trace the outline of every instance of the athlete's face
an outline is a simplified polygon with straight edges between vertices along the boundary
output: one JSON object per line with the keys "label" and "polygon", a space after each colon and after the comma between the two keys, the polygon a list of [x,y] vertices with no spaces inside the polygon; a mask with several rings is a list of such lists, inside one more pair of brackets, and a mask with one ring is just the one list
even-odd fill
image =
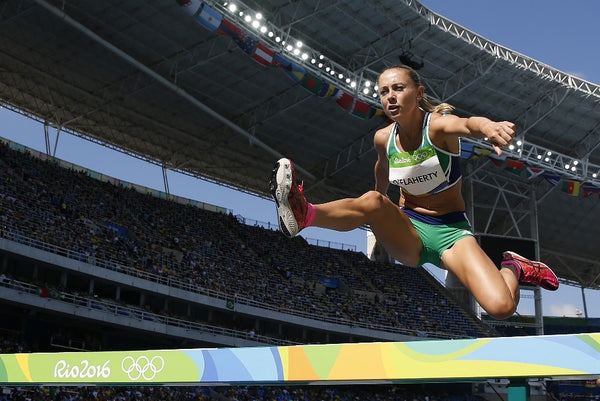
{"label": "athlete's face", "polygon": [[408,70],[401,68],[392,68],[383,72],[379,77],[378,84],[380,98],[383,109],[387,116],[392,119],[411,112],[417,108],[419,100],[423,95],[423,86],[417,86],[412,79]]}

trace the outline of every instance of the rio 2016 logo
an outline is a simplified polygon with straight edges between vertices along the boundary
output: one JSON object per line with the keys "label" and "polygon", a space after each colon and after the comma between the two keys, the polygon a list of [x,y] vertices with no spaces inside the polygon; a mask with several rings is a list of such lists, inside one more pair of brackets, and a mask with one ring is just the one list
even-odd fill
{"label": "rio 2016 logo", "polygon": [[164,360],[161,356],[155,356],[151,358],[142,355],[135,359],[130,356],[124,358],[121,363],[122,371],[127,374],[130,380],[135,381],[141,378],[147,380],[151,380],[155,378],[156,374],[162,371],[165,365]]}
{"label": "rio 2016 logo", "polygon": [[[77,363],[68,363],[64,360],[59,360],[54,367],[54,377],[64,379],[107,379],[111,376],[110,359],[100,364],[93,364],[86,360],[82,360]],[[163,357],[159,356],[154,356],[150,358],[142,355],[136,358],[129,356],[124,357],[121,362],[121,368],[131,381],[136,381],[142,379],[148,381],[154,379],[158,373],[164,369],[165,363]]]}
{"label": "rio 2016 logo", "polygon": [[59,360],[54,367],[54,378],[73,378],[77,379],[100,378],[107,378],[111,375],[111,370],[109,366],[110,360],[108,360],[101,365],[95,365],[91,364],[86,360],[82,360],[79,364],[73,365],[69,364],[64,360]]}

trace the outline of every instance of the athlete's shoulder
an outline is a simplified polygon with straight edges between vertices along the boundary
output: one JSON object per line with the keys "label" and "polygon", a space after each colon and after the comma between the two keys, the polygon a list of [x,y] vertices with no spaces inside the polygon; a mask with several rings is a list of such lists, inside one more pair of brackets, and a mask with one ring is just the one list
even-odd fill
{"label": "athlete's shoulder", "polygon": [[449,125],[454,124],[462,118],[452,114],[444,114],[433,112],[430,117],[429,122],[430,127],[438,128],[441,127],[445,127]]}
{"label": "athlete's shoulder", "polygon": [[392,130],[395,123],[391,123],[391,124],[377,130],[375,134],[376,139],[377,137],[388,138]]}
{"label": "athlete's shoulder", "polygon": [[459,136],[455,134],[460,131],[465,119],[452,114],[448,114],[432,113],[429,125],[428,133],[431,143],[435,146],[445,151],[453,153],[457,153],[460,146]]}
{"label": "athlete's shoulder", "polygon": [[385,127],[378,129],[375,133],[373,141],[374,141],[374,145],[377,147],[386,147],[388,142],[391,131],[393,127],[394,123],[391,124]]}

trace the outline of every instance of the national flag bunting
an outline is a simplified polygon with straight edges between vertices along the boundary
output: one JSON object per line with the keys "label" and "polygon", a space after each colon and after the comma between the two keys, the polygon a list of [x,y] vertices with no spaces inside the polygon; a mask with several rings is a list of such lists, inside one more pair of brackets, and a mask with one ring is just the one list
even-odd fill
{"label": "national flag bunting", "polygon": [[222,18],[221,22],[217,31],[218,34],[232,37],[237,36],[241,33],[241,28],[239,27],[234,23],[226,18]]}
{"label": "national flag bunting", "polygon": [[257,44],[258,43],[256,39],[246,33],[246,32],[242,31],[237,35],[231,37],[234,41],[243,52],[251,56],[255,51]]}
{"label": "national flag bunting", "polygon": [[300,84],[305,88],[317,96],[319,94],[324,84],[323,81],[311,73],[310,72],[306,72],[300,81]]}
{"label": "national flag bunting", "polygon": [[353,97],[348,93],[342,90],[339,90],[335,97],[336,103],[341,106],[344,110],[347,110],[352,105]]}
{"label": "national flag bunting", "polygon": [[567,180],[563,181],[561,186],[561,190],[566,193],[573,196],[578,196],[580,191],[580,187],[581,183],[579,181],[571,180]]}
{"label": "national flag bunting", "polygon": [[299,65],[292,62],[290,62],[288,66],[284,67],[285,72],[290,78],[296,82],[300,82],[303,78],[306,73],[305,69]]}
{"label": "national flag bunting", "polygon": [[525,163],[516,159],[508,158],[506,160],[505,170],[511,173],[516,175],[520,175],[525,169]]}
{"label": "national flag bunting", "polygon": [[253,60],[264,66],[268,66],[272,63],[275,52],[271,49],[259,41],[256,45],[255,51],[252,56]]}
{"label": "national flag bunting", "polygon": [[207,29],[212,32],[218,29],[221,23],[223,16],[217,11],[204,3],[202,3],[199,9],[199,12],[196,17],[196,21],[198,22]]}
{"label": "national flag bunting", "polygon": [[545,170],[544,169],[527,166],[526,168],[527,174],[527,176],[529,179],[533,179],[538,177],[543,174]]}
{"label": "national flag bunting", "polygon": [[544,178],[550,185],[555,186],[560,182],[561,176],[562,175],[549,173],[544,173],[543,176]]}
{"label": "national flag bunting", "polygon": [[246,54],[251,55],[253,54],[256,48],[258,41],[253,37],[234,23],[226,18],[223,17],[217,30],[218,34],[230,37]]}
{"label": "national flag bunting", "polygon": [[599,198],[600,196],[600,187],[595,186],[591,184],[583,184],[581,187],[582,192],[584,197],[588,197],[594,194],[598,194]]}
{"label": "national flag bunting", "polygon": [[375,116],[385,116],[385,114],[383,110],[373,106],[370,106],[369,114],[369,118],[371,118]]}
{"label": "national flag bunting", "polygon": [[370,111],[370,105],[364,101],[360,100],[361,99],[356,98],[352,106],[350,113],[355,116],[362,118],[366,118],[369,117]]}
{"label": "national flag bunting", "polygon": [[278,53],[275,53],[273,57],[272,64],[273,66],[277,67],[286,68],[290,66],[291,62],[285,58],[285,57]]}
{"label": "national flag bunting", "polygon": [[318,94],[319,97],[327,98],[330,97],[334,97],[337,93],[340,90],[334,86],[334,85],[326,83],[324,83],[321,88],[321,89]]}
{"label": "national flag bunting", "polygon": [[200,0],[177,0],[177,2],[181,7],[182,10],[187,14],[191,16],[194,16],[203,4]]}
{"label": "national flag bunting", "polygon": [[505,165],[506,157],[505,155],[501,156],[499,156],[495,153],[490,152],[488,156],[488,157],[492,163],[499,167],[504,167]]}
{"label": "national flag bunting", "polygon": [[489,156],[492,152],[492,151],[486,148],[476,147],[473,149],[474,153],[474,157],[477,158],[483,156]]}
{"label": "national flag bunting", "polygon": [[474,154],[474,144],[472,143],[461,141],[460,144],[461,148],[460,157],[464,159],[470,159]]}

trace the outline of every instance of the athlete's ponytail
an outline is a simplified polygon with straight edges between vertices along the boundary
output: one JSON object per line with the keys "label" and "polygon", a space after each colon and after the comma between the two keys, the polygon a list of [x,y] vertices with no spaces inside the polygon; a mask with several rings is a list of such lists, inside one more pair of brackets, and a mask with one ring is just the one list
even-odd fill
{"label": "athlete's ponytail", "polygon": [[442,114],[451,114],[455,107],[448,103],[438,103],[434,104],[430,99],[425,96],[419,101],[419,105],[424,111],[431,112],[436,112]]}

